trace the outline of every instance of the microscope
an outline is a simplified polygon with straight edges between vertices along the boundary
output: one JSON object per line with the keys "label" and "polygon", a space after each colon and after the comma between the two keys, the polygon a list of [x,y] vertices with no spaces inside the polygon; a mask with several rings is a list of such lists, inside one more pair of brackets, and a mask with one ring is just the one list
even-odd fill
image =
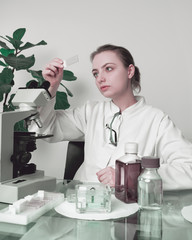
{"label": "microscope", "polygon": [[0,185],[0,202],[8,203],[12,203],[28,195],[34,194],[39,190],[54,191],[56,184],[56,178],[52,177],[44,176],[44,171],[36,169],[36,165],[29,162],[31,158],[31,152],[36,149],[36,139],[50,137],[53,135],[41,135],[34,132],[14,132],[14,124],[22,120],[23,120],[27,127],[34,121],[39,127],[42,127],[38,112],[38,108],[44,106],[51,98],[51,97],[48,91],[49,83],[44,81],[40,88],[32,86],[28,88],[19,88],[12,100],[12,104],[16,107],[16,111],[4,112],[0,112]]}

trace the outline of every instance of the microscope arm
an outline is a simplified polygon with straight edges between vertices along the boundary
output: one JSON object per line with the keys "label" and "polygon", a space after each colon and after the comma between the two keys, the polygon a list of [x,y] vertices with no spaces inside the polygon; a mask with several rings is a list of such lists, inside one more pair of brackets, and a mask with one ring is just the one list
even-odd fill
{"label": "microscope arm", "polygon": [[13,165],[10,160],[14,150],[14,127],[15,123],[19,121],[31,117],[35,118],[39,117],[36,115],[38,107],[44,106],[51,98],[49,93],[46,89],[42,88],[20,88],[16,93],[12,100],[12,104],[18,108],[17,110],[9,112],[0,113],[0,129],[1,133],[0,140],[0,182],[12,179],[13,177]]}
{"label": "microscope arm", "polygon": [[30,110],[28,111],[24,111],[22,112],[18,111],[8,112],[4,112],[0,114],[0,125],[1,129],[0,140],[0,182],[4,181],[9,180],[13,178],[13,165],[11,161],[10,160],[13,153],[14,143],[14,124],[19,121],[22,120],[31,115],[34,114],[34,110]]}

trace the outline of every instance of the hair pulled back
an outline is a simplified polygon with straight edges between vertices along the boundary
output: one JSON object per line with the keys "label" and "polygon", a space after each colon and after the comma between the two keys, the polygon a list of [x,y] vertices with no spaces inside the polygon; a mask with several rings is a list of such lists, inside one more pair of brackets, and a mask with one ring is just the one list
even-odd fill
{"label": "hair pulled back", "polygon": [[135,65],[134,60],[131,54],[126,48],[119,46],[112,45],[110,44],[105,44],[107,45],[103,45],[97,48],[90,56],[91,61],[93,61],[94,57],[98,54],[105,51],[112,51],[116,53],[119,57],[123,64],[126,68],[129,67],[130,64],[134,65],[135,69],[135,73],[131,80],[132,89],[138,92],[140,92],[141,88],[140,83],[140,72],[138,67],[136,66]]}

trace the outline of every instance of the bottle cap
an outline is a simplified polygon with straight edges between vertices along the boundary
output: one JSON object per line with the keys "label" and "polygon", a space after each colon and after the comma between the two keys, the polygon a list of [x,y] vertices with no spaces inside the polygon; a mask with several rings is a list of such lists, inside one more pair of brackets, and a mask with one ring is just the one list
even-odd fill
{"label": "bottle cap", "polygon": [[148,157],[143,157],[141,161],[141,166],[145,168],[158,168],[160,167],[160,163],[159,158],[155,157],[146,156]]}
{"label": "bottle cap", "polygon": [[129,142],[125,144],[125,153],[138,153],[138,144],[135,142]]}

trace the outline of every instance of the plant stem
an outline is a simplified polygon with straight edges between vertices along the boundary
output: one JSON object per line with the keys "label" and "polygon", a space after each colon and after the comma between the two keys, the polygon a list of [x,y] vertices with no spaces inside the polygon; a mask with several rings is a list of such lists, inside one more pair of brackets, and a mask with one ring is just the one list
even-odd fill
{"label": "plant stem", "polygon": [[6,104],[7,99],[8,95],[8,92],[7,94],[6,92],[5,97],[3,104],[3,108]]}
{"label": "plant stem", "polygon": [[[6,93],[5,96],[3,104],[3,107],[7,105],[6,104],[9,93]],[[15,70],[15,69],[13,67],[12,72],[13,74]],[[14,85],[14,84],[13,83],[13,85]]]}

